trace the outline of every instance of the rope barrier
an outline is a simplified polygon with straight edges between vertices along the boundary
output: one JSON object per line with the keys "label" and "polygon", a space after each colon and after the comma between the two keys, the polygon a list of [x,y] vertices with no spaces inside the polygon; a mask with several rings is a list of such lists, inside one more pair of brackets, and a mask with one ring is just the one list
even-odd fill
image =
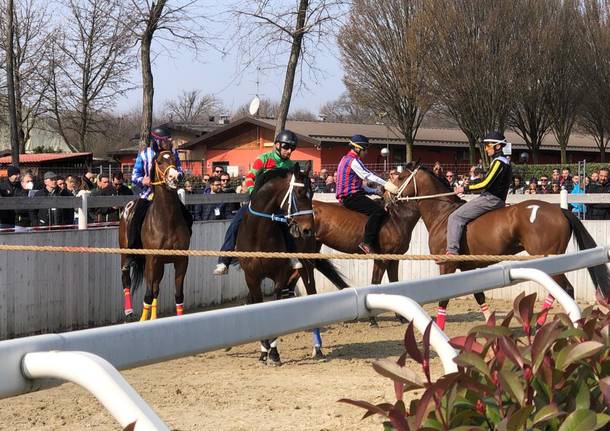
{"label": "rope barrier", "polygon": [[267,258],[284,259],[288,258],[313,259],[367,260],[371,259],[388,260],[407,260],[418,261],[433,260],[439,262],[488,262],[513,261],[524,261],[546,257],[546,255],[414,255],[392,254],[361,254],[339,253],[299,253],[277,252],[245,251],[178,250],[134,249],[70,246],[49,246],[15,245],[0,244],[0,251],[39,252],[80,253],[115,254],[149,255],[176,256],[218,257],[220,256],[254,258]]}

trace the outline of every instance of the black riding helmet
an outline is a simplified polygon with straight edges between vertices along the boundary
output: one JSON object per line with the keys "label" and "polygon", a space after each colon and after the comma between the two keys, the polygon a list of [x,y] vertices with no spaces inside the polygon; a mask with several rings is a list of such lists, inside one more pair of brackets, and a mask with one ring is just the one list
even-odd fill
{"label": "black riding helmet", "polygon": [[289,130],[283,130],[278,133],[275,139],[274,143],[280,143],[280,149],[275,149],[280,156],[281,154],[280,150],[282,148],[286,149],[290,148],[295,151],[298,143],[298,139],[295,133]]}
{"label": "black riding helmet", "polygon": [[[502,147],[507,146],[508,142],[502,132],[497,131],[493,131],[489,133],[488,133],[483,140],[484,145],[494,145],[498,144]],[[497,149],[496,152],[500,152],[502,151],[501,147],[498,151]]]}
{"label": "black riding helmet", "polygon": [[168,144],[171,148],[170,140],[171,136],[170,130],[167,127],[161,126],[155,128],[151,130],[150,137],[150,141],[153,145],[153,150],[154,148],[156,152],[160,149],[168,149]]}

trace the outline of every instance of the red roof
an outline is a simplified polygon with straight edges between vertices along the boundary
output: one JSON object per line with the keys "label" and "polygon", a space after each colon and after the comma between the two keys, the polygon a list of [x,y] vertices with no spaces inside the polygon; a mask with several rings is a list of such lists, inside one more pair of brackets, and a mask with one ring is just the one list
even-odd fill
{"label": "red roof", "polygon": [[[83,157],[92,157],[93,153],[89,152],[82,152],[78,153],[45,153],[23,154],[19,154],[19,163],[28,164],[33,164],[52,161],[66,160],[74,158]],[[10,164],[12,161],[11,156],[4,157],[0,157],[0,164]]]}

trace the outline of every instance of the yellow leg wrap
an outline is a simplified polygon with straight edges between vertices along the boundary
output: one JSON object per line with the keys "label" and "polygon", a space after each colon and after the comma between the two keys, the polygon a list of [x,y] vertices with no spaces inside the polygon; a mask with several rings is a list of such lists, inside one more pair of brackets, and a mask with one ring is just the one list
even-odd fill
{"label": "yellow leg wrap", "polygon": [[151,307],[151,305],[144,303],[143,305],[143,309],[140,321],[144,321],[148,320]]}
{"label": "yellow leg wrap", "polygon": [[157,298],[153,299],[151,309],[151,313],[150,320],[154,320],[157,319]]}

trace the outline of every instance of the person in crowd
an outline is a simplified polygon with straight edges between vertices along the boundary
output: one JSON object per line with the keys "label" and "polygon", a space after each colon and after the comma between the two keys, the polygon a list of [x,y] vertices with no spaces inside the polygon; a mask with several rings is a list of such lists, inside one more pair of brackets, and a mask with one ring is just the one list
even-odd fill
{"label": "person in crowd", "polygon": [[201,189],[202,191],[208,188],[210,179],[210,175],[208,174],[204,174],[202,178],[202,179]]}
{"label": "person in crowd", "polygon": [[236,193],[240,194],[241,193],[248,193],[246,184],[247,180],[244,176],[241,181],[239,186],[236,187]]}
{"label": "person in crowd", "polygon": [[551,188],[550,193],[553,194],[559,194],[561,190],[561,186],[559,182],[554,182],[551,184]]}
{"label": "person in crowd", "polygon": [[[30,210],[15,210],[15,232],[23,232],[28,230],[32,225],[30,214]],[[15,190],[15,197],[29,197],[30,191],[34,188],[33,177],[29,174],[24,174],[21,178],[20,184],[20,188]]]}
{"label": "person in crowd", "polygon": [[551,179],[551,183],[554,182],[559,182],[561,178],[560,170],[558,168],[554,168],[552,171]]}
{"label": "person in crowd", "polygon": [[77,192],[77,190],[75,187],[75,180],[74,176],[70,175],[66,175],[65,182],[66,190],[75,196]]}
{"label": "person in crowd", "polygon": [[93,182],[95,175],[92,171],[91,169],[87,169],[81,178],[82,182],[82,189],[86,190],[91,191],[95,188],[95,186]]}
{"label": "person in crowd", "polygon": [[525,190],[525,188],[522,182],[521,176],[517,175],[513,175],[512,181],[511,185],[509,189],[509,194],[524,194]]}
{"label": "person in crowd", "polygon": [[354,135],[350,140],[348,153],[342,158],[337,169],[336,177],[336,198],[344,207],[367,215],[368,219],[365,228],[363,241],[359,244],[359,248],[366,254],[373,253],[377,247],[378,233],[386,213],[383,206],[367,197],[366,193],[374,193],[378,191],[364,185],[366,180],[382,186],[389,192],[394,194],[398,192],[398,188],[393,182],[384,180],[371,172],[363,165],[362,158],[366,155],[369,145],[369,139],[363,135]]}
{"label": "person in crowd", "polygon": [[540,183],[538,189],[538,194],[548,194],[552,193],[551,187],[550,187],[548,178],[545,174],[540,177]]}
{"label": "person in crowd", "polygon": [[596,171],[595,171],[591,173],[589,180],[590,183],[598,183],[599,181],[599,173]]}
{"label": "person in crowd", "polygon": [[[609,171],[606,167],[599,169],[598,176],[598,183],[591,182],[586,189],[586,193],[610,193]],[[587,211],[586,218],[594,220],[604,220],[609,219],[610,213],[610,205],[608,204],[598,203],[600,204],[591,204],[587,205]]]}
{"label": "person in crowd", "polygon": [[[193,220],[194,221],[200,220],[197,217],[197,209],[198,205],[190,204],[188,205],[186,205],[186,206],[190,213]],[[190,195],[194,194],[193,186],[191,182],[192,181],[185,181],[184,184],[184,190],[186,195]]]}
{"label": "person in crowd", "polygon": [[213,174],[211,175],[219,177],[224,173],[224,168],[220,166],[215,166],[213,169]]}
{"label": "person in crowd", "polygon": [[526,191],[525,189],[524,194],[538,194],[538,187],[537,183],[534,178],[534,180],[532,181],[530,181],[528,185]]}
{"label": "person in crowd", "polygon": [[460,251],[460,242],[464,228],[468,222],[492,210],[505,207],[505,203],[512,178],[512,170],[510,164],[503,154],[503,148],[508,142],[501,132],[496,131],[488,133],[483,141],[486,154],[492,159],[489,171],[483,180],[467,187],[458,186],[454,189],[457,194],[467,191],[483,191],[480,195],[459,207],[449,215],[447,225],[447,247],[446,254],[451,255],[457,255]]}
{"label": "person in crowd", "polygon": [[[21,188],[20,181],[20,169],[10,164],[7,169],[7,178],[0,183],[0,197],[14,197],[17,190]],[[15,211],[10,209],[0,211],[0,229],[10,229],[15,227]]]}
{"label": "person in crowd", "polygon": [[[580,180],[580,176],[575,174],[572,178],[572,182],[573,186],[570,194],[584,194],[584,187],[581,187]],[[586,212],[586,208],[585,204],[581,203],[572,203],[572,212],[576,214],[580,219],[584,216]]]}
{"label": "person in crowd", "polygon": [[326,180],[328,176],[328,172],[327,169],[321,169],[319,173],[319,175],[315,180],[314,184],[314,189],[313,189],[315,193],[327,193],[326,186]]}
{"label": "person in crowd", "polygon": [[[230,179],[230,175],[225,172],[220,175],[220,178],[222,189],[221,193],[225,193],[228,194],[232,193],[236,193],[236,189],[231,186]],[[226,203],[224,209],[226,213],[226,217],[224,218],[230,219],[236,214],[240,207],[240,205],[237,201],[232,203]]]}
{"label": "person in crowd", "polygon": [[[110,182],[109,174],[103,173],[98,175],[97,189],[91,194],[97,196],[115,196],[118,194],[116,189]],[[115,222],[119,220],[119,212],[118,207],[107,207],[103,208],[95,208],[95,223],[110,222]]]}
{"label": "person in crowd", "polygon": [[122,172],[118,171],[112,174],[112,184],[115,190],[117,195],[123,195],[128,196],[133,194],[132,190],[124,184],[124,176]]}
{"label": "person in crowd", "polygon": [[[64,225],[64,212],[62,209],[54,208],[40,208],[32,212],[30,217],[33,226],[41,226]],[[45,197],[60,196],[61,191],[57,186],[57,175],[51,171],[47,171],[44,175],[44,187],[35,193],[34,197]]]}
{"label": "person in crowd", "polygon": [[[231,212],[227,203],[208,203],[197,205],[196,214],[196,219],[204,221],[217,220],[222,220],[227,219]],[[210,178],[210,187],[207,194],[212,195],[223,193],[221,178],[215,176]]]}
{"label": "person in crowd", "polygon": [[457,178],[455,178],[455,175],[453,171],[449,170],[448,169],[445,173],[445,179],[449,185],[450,188],[454,188],[457,184]]}
{"label": "person in crowd", "polygon": [[62,176],[58,176],[57,179],[57,187],[61,190],[65,190],[66,188],[66,182],[64,177]]}
{"label": "person in crowd", "polygon": [[336,193],[336,184],[334,176],[331,174],[329,174],[326,179],[326,185],[325,190],[326,188],[326,193]]}
{"label": "person in crowd", "polygon": [[564,167],[561,172],[561,175],[559,181],[560,187],[568,191],[569,194],[572,190],[573,184],[571,172],[569,167]]}

